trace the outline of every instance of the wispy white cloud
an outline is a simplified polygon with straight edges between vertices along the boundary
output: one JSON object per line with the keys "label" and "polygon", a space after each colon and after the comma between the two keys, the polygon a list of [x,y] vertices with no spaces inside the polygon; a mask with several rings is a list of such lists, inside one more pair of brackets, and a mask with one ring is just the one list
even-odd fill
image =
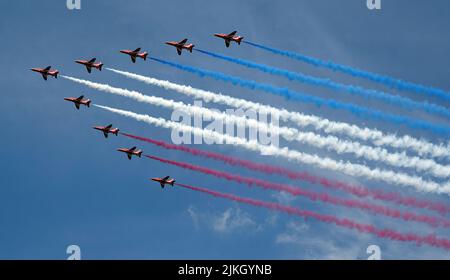
{"label": "wispy white cloud", "polygon": [[271,194],[272,198],[273,198],[279,203],[285,205],[291,205],[296,199],[296,197],[286,192],[275,192]]}
{"label": "wispy white cloud", "polygon": [[193,222],[194,226],[197,230],[204,226],[209,229],[217,233],[224,234],[229,234],[237,232],[254,232],[262,230],[264,225],[255,221],[253,217],[247,212],[241,209],[236,205],[234,205],[220,212],[210,213],[211,212],[204,213],[196,210],[196,208],[192,205],[190,205],[187,210],[188,213]]}
{"label": "wispy white cloud", "polygon": [[199,216],[195,209],[192,205],[190,205],[187,210],[187,211],[193,222],[196,229],[198,230],[200,226],[199,223]]}
{"label": "wispy white cloud", "polygon": [[291,221],[286,224],[286,229],[275,237],[275,243],[279,245],[284,245],[291,250],[288,254],[288,258],[307,259],[328,259],[332,260],[341,259],[346,259],[351,260],[358,259],[361,254],[366,248],[364,244],[370,244],[363,240],[366,237],[354,235],[351,243],[345,242],[339,242],[339,240],[323,238],[323,236],[317,236],[306,222]]}
{"label": "wispy white cloud", "polygon": [[258,228],[256,223],[247,212],[242,211],[240,208],[232,207],[227,209],[213,220],[213,224],[212,225],[214,230],[221,233],[229,233],[240,229],[247,228],[247,229],[251,228],[256,229]]}

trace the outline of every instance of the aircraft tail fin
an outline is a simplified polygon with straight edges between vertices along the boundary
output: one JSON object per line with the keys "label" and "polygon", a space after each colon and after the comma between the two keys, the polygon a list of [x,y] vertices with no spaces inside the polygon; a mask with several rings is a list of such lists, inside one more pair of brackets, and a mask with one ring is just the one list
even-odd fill
{"label": "aircraft tail fin", "polygon": [[117,136],[118,136],[119,129],[117,129],[112,133]]}
{"label": "aircraft tail fin", "polygon": [[59,71],[56,71],[54,75],[55,77],[56,79],[59,73]]}
{"label": "aircraft tail fin", "polygon": [[148,55],[148,52],[144,52],[142,55],[142,57],[144,60],[145,62]]}
{"label": "aircraft tail fin", "polygon": [[88,100],[86,103],[87,107],[90,107],[91,100]]}
{"label": "aircraft tail fin", "polygon": [[195,45],[191,44],[188,48],[188,49],[192,54],[192,51]]}
{"label": "aircraft tail fin", "polygon": [[168,183],[171,184],[169,185],[174,186],[175,180],[174,179]]}
{"label": "aircraft tail fin", "polygon": [[241,42],[243,38],[243,37],[238,37],[236,40],[236,41],[238,44],[239,46]]}
{"label": "aircraft tail fin", "polygon": [[103,63],[100,63],[98,66],[99,71],[103,70],[102,69]]}

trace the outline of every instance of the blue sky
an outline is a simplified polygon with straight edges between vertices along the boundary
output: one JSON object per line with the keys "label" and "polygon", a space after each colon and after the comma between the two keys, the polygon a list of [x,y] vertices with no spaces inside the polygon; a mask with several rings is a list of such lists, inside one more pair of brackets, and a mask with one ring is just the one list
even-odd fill
{"label": "blue sky", "polygon": [[[133,72],[293,110],[400,134],[408,134],[437,143],[449,140],[429,133],[375,121],[363,121],[345,112],[288,101],[263,92],[248,90],[176,70],[155,62],[138,60],[135,65],[117,50],[141,47],[153,56],[303,91],[322,97],[330,97],[388,111],[392,111],[448,125],[448,120],[419,112],[411,112],[378,102],[341,95],[332,91],[292,82],[195,53],[178,56],[175,50],[162,42],[188,38],[200,48],[265,64],[371,88],[385,89],[379,85],[310,66],[244,45],[225,48],[223,41],[213,37],[213,33],[236,30],[250,41],[305,54],[449,90],[448,76],[450,72],[448,28],[450,21],[446,12],[450,7],[449,1],[383,1],[382,11],[368,11],[364,0],[334,1],[317,0],[277,1],[152,1],[82,0],[82,10],[68,10],[64,1],[17,1],[0,2],[0,48],[2,101],[0,107],[2,130],[0,157],[0,259],[66,259],[66,246],[78,244],[84,259],[292,259],[367,258],[366,247],[372,244],[380,245],[383,258],[450,258],[450,252],[430,247],[384,240],[336,227],[217,199],[182,189],[161,189],[149,181],[150,177],[172,175],[180,182],[262,199],[283,202],[324,213],[350,217],[382,227],[391,227],[403,232],[429,233],[433,230],[420,224],[409,223],[275,193],[232,183],[144,159],[128,161],[116,148],[137,145],[147,153],[270,180],[301,185],[308,189],[322,191],[320,186],[304,184],[273,176],[268,176],[140,143],[119,136],[106,139],[90,126],[112,123],[127,132],[170,141],[170,132],[99,110],[82,108],[79,112],[62,98],[83,94],[99,104],[170,118],[170,111],[92,90],[62,79],[45,81],[28,68],[51,65],[67,75],[140,91],[144,93],[192,103],[190,98],[123,78],[107,71],[88,73],[72,60],[95,57],[109,67]],[[338,173],[297,164],[231,147],[202,145],[197,147],[291,168],[346,181],[448,203],[449,197],[417,193],[413,190],[350,177]],[[335,154],[290,142],[289,147],[341,159]],[[426,99],[450,107],[437,99],[403,92],[399,94],[421,101]],[[448,236],[449,230],[435,229],[438,236]],[[383,166],[369,161],[371,167]],[[225,108],[208,103],[208,107]]]}

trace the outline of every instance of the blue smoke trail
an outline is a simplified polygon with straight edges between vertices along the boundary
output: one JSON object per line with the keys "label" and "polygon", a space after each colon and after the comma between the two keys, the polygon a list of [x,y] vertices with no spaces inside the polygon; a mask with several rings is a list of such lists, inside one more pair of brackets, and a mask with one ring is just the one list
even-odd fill
{"label": "blue smoke trail", "polygon": [[426,102],[417,102],[408,98],[396,95],[392,95],[381,91],[365,89],[361,87],[357,86],[341,84],[328,79],[319,78],[299,73],[273,67],[223,55],[210,52],[199,49],[195,49],[195,51],[220,59],[230,62],[245,66],[246,67],[259,70],[269,74],[282,76],[286,78],[304,83],[325,87],[334,90],[348,92],[348,93],[367,98],[379,99],[395,105],[401,106],[410,110],[413,109],[424,110],[429,113],[438,114],[450,118],[450,110],[442,106]]}
{"label": "blue smoke trail", "polygon": [[244,43],[267,51],[294,59],[319,67],[324,67],[336,71],[352,75],[353,76],[370,80],[374,82],[380,83],[392,88],[399,90],[407,90],[421,94],[426,94],[442,98],[447,101],[450,101],[450,93],[438,88],[430,87],[406,81],[378,74],[365,71],[345,65],[337,64],[330,61],[325,61],[297,53],[277,49],[261,45],[247,41],[241,41]]}
{"label": "blue smoke trail", "polygon": [[219,72],[211,71],[184,65],[152,57],[150,59],[175,68],[195,74],[201,77],[209,77],[243,87],[255,90],[255,89],[264,91],[281,96],[289,100],[314,104],[318,107],[324,105],[334,109],[339,109],[346,110],[362,118],[393,122],[393,123],[406,125],[412,128],[419,129],[429,130],[437,134],[448,135],[450,132],[450,127],[435,124],[407,117],[389,114],[384,112],[370,109],[356,105],[344,103],[331,99],[325,99],[318,97],[308,95],[303,93],[292,91],[287,88],[276,87],[269,84],[260,83],[250,80],[246,80]]}

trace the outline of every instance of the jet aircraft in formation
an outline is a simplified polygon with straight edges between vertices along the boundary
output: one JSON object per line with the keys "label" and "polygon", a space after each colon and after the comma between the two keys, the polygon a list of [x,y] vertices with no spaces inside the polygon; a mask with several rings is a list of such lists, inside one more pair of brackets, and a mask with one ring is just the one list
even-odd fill
{"label": "jet aircraft in formation", "polygon": [[100,63],[95,63],[96,59],[97,58],[93,58],[88,61],[86,60],[75,60],[76,63],[81,64],[85,66],[89,74],[90,72],[91,74],[91,69],[94,68],[98,69],[100,72],[102,69],[103,63],[99,62]]}
{"label": "jet aircraft in formation", "polygon": [[84,99],[84,97],[82,94],[79,98],[71,97],[64,98],[64,100],[69,101],[74,103],[76,108],[79,109],[80,109],[80,105],[84,105],[88,107],[90,107],[91,100],[89,99]]}
{"label": "jet aircraft in formation", "polygon": [[48,80],[47,79],[48,76],[52,76],[56,78],[59,72],[58,70],[51,70],[51,66],[49,66],[45,68],[31,68],[32,71],[37,72],[41,74],[44,80]]}
{"label": "jet aircraft in formation", "polygon": [[[187,43],[188,39],[184,39],[178,42],[173,41],[166,42],[166,44],[176,48],[178,55],[182,55],[182,50],[185,49],[192,53],[195,44]],[[95,68],[101,71],[104,64],[100,62],[96,63],[96,57],[89,60],[75,60],[75,62],[85,66],[88,73],[92,73],[92,68]],[[135,63],[137,57],[141,58],[145,61],[148,55],[148,51],[141,52],[141,47],[134,50],[120,50],[121,53],[129,55],[133,63]],[[234,31],[228,34],[218,33],[213,35],[215,36],[224,39],[226,47],[230,46],[231,40],[240,44],[243,37],[234,35],[238,32]],[[59,73],[58,69],[52,70],[50,66],[43,68],[31,68],[30,70],[40,73],[44,80],[48,80],[48,76],[52,76],[56,78]],[[79,97],[67,97],[63,100],[73,102],[76,108],[79,109],[81,104],[90,108],[91,100],[89,99],[84,99],[83,94]],[[112,124],[105,126],[94,126],[93,128],[102,132],[105,138],[108,138],[109,133],[117,136],[119,132],[119,128],[112,128]],[[129,160],[131,160],[133,156],[141,157],[143,151],[135,147],[130,148],[119,148],[117,150],[126,154]],[[152,181],[158,182],[163,189],[166,185],[174,186],[175,180],[169,176],[166,176],[162,178],[151,178]]]}
{"label": "jet aircraft in formation", "polygon": [[214,36],[224,39],[226,47],[228,47],[230,46],[230,42],[233,41],[238,43],[239,46],[243,38],[242,36],[236,36],[234,35],[238,32],[236,31],[234,31],[228,34],[218,33],[219,34],[214,34]]}
{"label": "jet aircraft in formation", "polygon": [[162,189],[163,188],[164,188],[166,184],[168,184],[172,186],[174,185],[175,181],[175,179],[170,179],[170,176],[167,176],[163,178],[152,178],[150,179],[156,182],[160,183]]}
{"label": "jet aircraft in formation", "polygon": [[133,51],[134,50],[120,50],[120,52],[125,54],[129,55],[133,63],[137,62],[136,61],[137,56],[138,57],[143,59],[146,60],[148,53],[149,52],[140,52],[141,50],[141,48],[138,48]]}
{"label": "jet aircraft in formation", "polygon": [[108,134],[110,133],[116,135],[117,137],[119,130],[118,128],[112,128],[112,124],[109,125],[105,126],[94,126],[93,128],[95,129],[103,132],[105,138],[108,138]]}
{"label": "jet aircraft in formation", "polygon": [[126,148],[120,148],[116,150],[127,154],[128,159],[131,160],[132,156],[138,156],[140,158],[142,154],[143,151],[139,149],[136,148],[138,147],[133,147],[128,149]]}
{"label": "jet aircraft in formation", "polygon": [[186,44],[186,43],[188,39],[184,39],[178,42],[174,41],[172,41],[166,42],[167,45],[174,46],[177,50],[178,55],[181,55],[183,49],[187,49],[188,50],[192,53],[193,47],[196,45],[190,44]]}

